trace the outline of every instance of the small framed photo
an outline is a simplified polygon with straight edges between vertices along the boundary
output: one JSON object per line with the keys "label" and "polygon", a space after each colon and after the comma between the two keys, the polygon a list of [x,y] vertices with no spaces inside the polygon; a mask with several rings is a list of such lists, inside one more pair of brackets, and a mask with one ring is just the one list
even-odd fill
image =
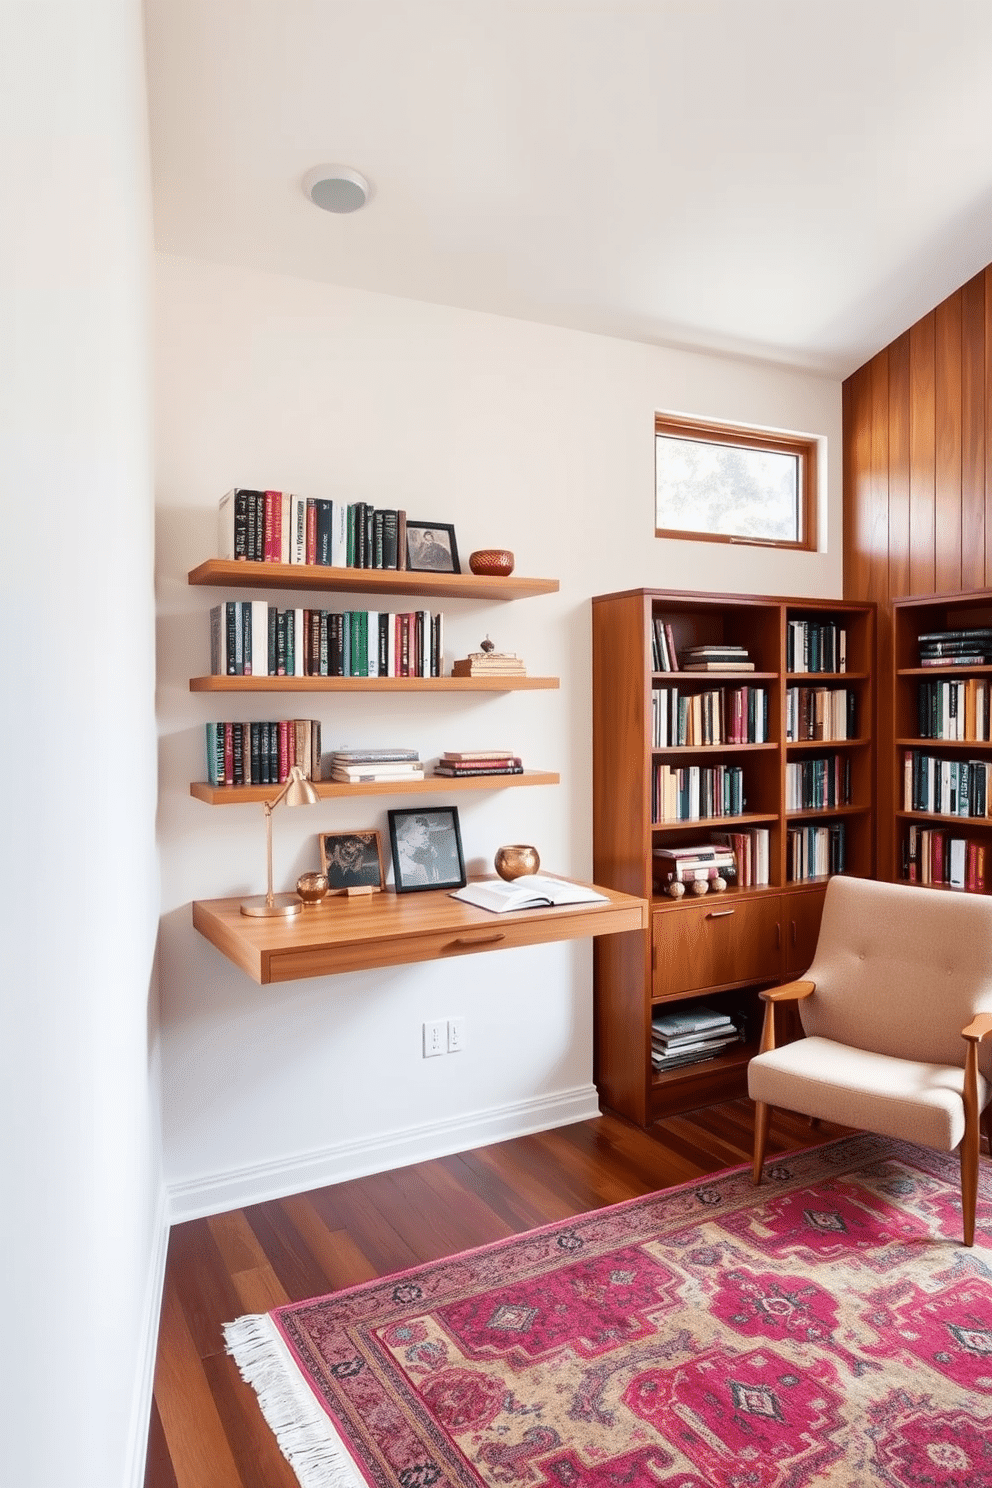
{"label": "small framed photo", "polygon": [[376,829],[350,832],[330,832],[321,834],[319,840],[322,871],[327,875],[329,893],[345,894],[351,889],[362,888],[383,891],[385,883],[381,835]]}
{"label": "small framed photo", "polygon": [[411,571],[460,573],[454,525],[408,519],[406,524],[407,540],[407,567]]}
{"label": "small framed photo", "polygon": [[388,810],[389,828],[396,893],[436,889],[450,889],[464,887],[466,879],[457,807],[428,810]]}

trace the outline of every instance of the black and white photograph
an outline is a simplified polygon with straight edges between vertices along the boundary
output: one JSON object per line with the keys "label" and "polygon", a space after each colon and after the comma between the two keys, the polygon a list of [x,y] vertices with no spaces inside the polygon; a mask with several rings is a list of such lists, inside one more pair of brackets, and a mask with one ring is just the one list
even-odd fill
{"label": "black and white photograph", "polygon": [[408,520],[406,525],[407,537],[407,566],[410,571],[460,573],[454,526],[449,524]]}
{"label": "black and white photograph", "polygon": [[370,887],[377,892],[383,889],[385,879],[381,835],[376,829],[348,832],[332,832],[321,834],[319,839],[322,871],[327,875],[329,893],[345,893],[349,888]]}
{"label": "black and white photograph", "polygon": [[389,810],[388,817],[396,893],[422,890],[464,887],[466,879],[457,809],[452,807],[432,810]]}

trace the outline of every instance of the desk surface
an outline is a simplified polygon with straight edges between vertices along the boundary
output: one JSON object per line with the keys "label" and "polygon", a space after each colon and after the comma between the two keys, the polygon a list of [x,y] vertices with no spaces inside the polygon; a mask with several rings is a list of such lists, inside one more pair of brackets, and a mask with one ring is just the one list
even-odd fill
{"label": "desk surface", "polygon": [[192,906],[194,927],[230,960],[260,984],[272,983],[536,944],[647,929],[648,901],[602,888],[608,902],[494,914],[451,898],[447,890],[398,895],[391,890],[363,898],[332,897],[289,920],[251,918],[240,914],[241,898],[195,901]]}

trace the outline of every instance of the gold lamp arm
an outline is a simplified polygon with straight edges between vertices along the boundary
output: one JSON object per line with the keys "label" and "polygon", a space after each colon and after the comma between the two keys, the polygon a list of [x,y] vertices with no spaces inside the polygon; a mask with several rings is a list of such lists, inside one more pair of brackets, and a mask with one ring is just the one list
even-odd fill
{"label": "gold lamp arm", "polygon": [[284,902],[277,902],[273,887],[272,814],[284,800],[289,806],[317,804],[319,797],[299,765],[294,765],[280,791],[270,800],[263,802],[266,836],[267,889],[263,900],[245,900],[240,907],[244,915],[265,917],[274,915],[291,916],[299,912],[301,901],[295,896],[284,896]]}

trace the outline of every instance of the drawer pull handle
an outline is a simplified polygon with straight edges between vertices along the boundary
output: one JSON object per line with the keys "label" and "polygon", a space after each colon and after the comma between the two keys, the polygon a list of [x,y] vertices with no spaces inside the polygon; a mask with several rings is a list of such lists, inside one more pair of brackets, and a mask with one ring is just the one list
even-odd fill
{"label": "drawer pull handle", "polygon": [[712,919],[732,916],[736,911],[732,909],[716,911],[709,911],[706,917]]}
{"label": "drawer pull handle", "polygon": [[489,935],[472,938],[460,937],[449,943],[445,948],[470,949],[478,947],[496,944],[506,939],[504,932]]}

